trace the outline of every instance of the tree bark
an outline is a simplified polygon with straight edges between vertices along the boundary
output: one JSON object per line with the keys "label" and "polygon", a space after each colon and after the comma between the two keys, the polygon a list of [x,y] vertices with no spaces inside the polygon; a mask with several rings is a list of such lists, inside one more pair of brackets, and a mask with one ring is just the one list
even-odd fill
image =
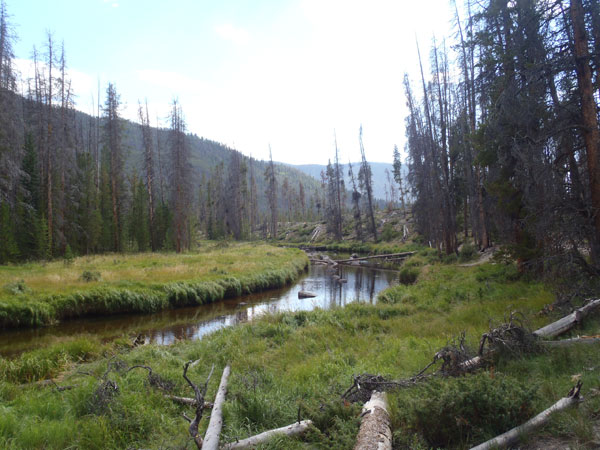
{"label": "tree bark", "polygon": [[230,367],[228,364],[223,371],[219,387],[217,392],[208,427],[206,432],[204,441],[202,446],[203,450],[218,450],[220,434],[223,422],[222,415],[222,410],[227,390],[227,383],[230,372]]}
{"label": "tree bark", "polygon": [[301,434],[307,431],[312,424],[311,420],[306,420],[283,427],[267,431],[240,441],[233,443],[225,444],[221,449],[228,450],[236,450],[254,448],[259,445],[266,442],[277,435],[293,436]]}
{"label": "tree bark", "polygon": [[363,417],[354,450],[392,450],[392,436],[386,396],[385,393],[374,391],[371,396],[371,399],[364,405],[362,416]]}

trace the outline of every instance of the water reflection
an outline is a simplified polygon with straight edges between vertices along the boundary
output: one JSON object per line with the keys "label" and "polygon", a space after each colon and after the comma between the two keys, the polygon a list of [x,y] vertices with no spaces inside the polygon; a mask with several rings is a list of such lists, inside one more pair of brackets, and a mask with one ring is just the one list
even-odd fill
{"label": "water reflection", "polygon": [[[307,274],[291,287],[200,306],[173,310],[147,315],[126,315],[75,320],[55,326],[30,330],[12,330],[0,334],[0,354],[7,356],[46,345],[56,337],[84,335],[97,335],[108,341],[123,336],[134,336],[139,334],[148,342],[167,345],[179,340],[199,339],[207,334],[222,328],[249,321],[263,314],[281,311],[290,311],[311,310],[316,308],[327,309],[343,306],[356,301],[375,303],[377,294],[390,285],[397,276],[395,271],[347,266],[339,266],[335,271],[325,266],[311,266]],[[302,290],[318,294],[315,298],[299,299],[297,293]],[[348,281],[342,284],[335,279],[334,274]]]}

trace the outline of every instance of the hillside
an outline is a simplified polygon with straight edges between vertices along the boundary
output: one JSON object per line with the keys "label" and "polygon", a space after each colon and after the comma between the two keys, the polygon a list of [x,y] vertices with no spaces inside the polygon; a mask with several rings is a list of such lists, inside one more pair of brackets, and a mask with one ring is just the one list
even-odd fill
{"label": "hillside", "polygon": [[[391,163],[374,162],[370,162],[370,164],[373,176],[373,190],[374,196],[378,199],[385,199],[385,187],[387,183],[386,169],[389,170],[392,176],[393,167]],[[326,170],[326,165],[312,164],[306,164],[302,165],[290,165],[290,167],[298,170],[319,180],[321,176],[321,172]],[[348,174],[348,164],[343,164],[343,170],[345,178],[346,187],[350,188],[351,184]],[[357,176],[360,165],[360,162],[352,162],[352,164],[355,176]],[[403,167],[403,175],[406,176],[407,172],[405,164]]]}
{"label": "hillside", "polygon": [[[212,173],[221,162],[227,168],[233,151],[237,151],[225,145],[193,134],[187,134],[187,143],[190,150],[193,178],[196,182],[196,186],[192,190],[196,196],[203,176],[209,179]],[[139,124],[126,120],[122,120],[123,132],[123,141],[126,159],[125,164],[128,172],[134,170],[141,174],[144,166],[142,134]],[[292,190],[298,192],[299,183],[303,184],[307,197],[320,189],[320,185],[316,178],[293,166],[276,162],[275,165],[278,182],[280,187],[286,177]],[[169,168],[169,129],[152,127],[152,133],[155,138],[153,143],[157,167],[155,171],[159,172],[158,162],[157,143],[161,153],[160,157],[165,183],[168,178]],[[259,209],[262,213],[267,210],[264,175],[268,161],[258,160],[244,155],[243,158],[248,166],[253,163],[259,201]],[[78,123],[86,133],[89,128],[97,119],[85,113],[77,111],[76,115]]]}

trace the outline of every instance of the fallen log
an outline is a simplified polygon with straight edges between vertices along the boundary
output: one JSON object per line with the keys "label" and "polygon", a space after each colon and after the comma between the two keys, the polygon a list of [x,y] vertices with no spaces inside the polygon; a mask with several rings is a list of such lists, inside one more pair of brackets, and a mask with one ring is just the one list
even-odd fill
{"label": "fallen log", "polygon": [[[600,299],[595,299],[590,301],[583,306],[572,313],[564,317],[533,332],[532,334],[537,337],[555,337],[568,331],[580,322],[596,308],[600,307]],[[468,372],[481,366],[487,358],[491,356],[493,352],[489,351],[484,354],[482,352],[483,348],[481,344],[480,349],[480,355],[460,363],[460,367]],[[578,338],[555,341],[540,341],[541,344],[552,347],[566,346],[576,343],[583,343],[590,344],[600,340],[600,338]]]}
{"label": "fallen log", "polygon": [[558,347],[567,346],[575,344],[595,344],[600,343],[600,338],[590,337],[576,337],[578,338],[573,338],[561,340],[547,341],[542,341],[542,345],[553,347]]}
{"label": "fallen log", "polygon": [[387,410],[387,402],[385,393],[374,391],[371,395],[371,399],[364,405],[362,415],[362,420],[354,450],[392,450],[392,435],[389,414]]}
{"label": "fallen log", "polygon": [[585,316],[589,315],[592,311],[600,306],[600,299],[592,299],[587,304],[582,307],[577,309],[572,313],[565,317],[533,332],[533,334],[539,337],[554,337],[562,334],[568,331],[576,325],[580,323]]}
{"label": "fallen log", "polygon": [[[178,396],[165,394],[164,397],[173,401],[180,404],[191,406],[196,406],[197,402],[195,398],[185,397],[180,397]],[[213,406],[213,404],[208,402],[204,402],[203,407],[206,409],[211,409]]]}
{"label": "fallen log", "polygon": [[233,443],[226,444],[220,448],[227,450],[234,450],[254,448],[259,445],[266,442],[277,435],[294,436],[302,434],[307,431],[312,424],[312,421],[308,420],[304,420],[287,426],[263,432],[259,434]]}
{"label": "fallen log", "polygon": [[549,408],[543,411],[525,423],[510,430],[494,438],[471,449],[472,450],[485,450],[503,448],[509,447],[517,442],[523,434],[530,433],[547,423],[553,413],[569,408],[577,404],[583,400],[579,395],[581,387],[581,380],[577,385],[573,387],[566,397],[563,398]]}
{"label": "fallen log", "polygon": [[219,387],[217,392],[208,427],[206,431],[204,441],[202,447],[203,450],[218,450],[219,446],[220,433],[222,428],[223,421],[222,416],[222,410],[227,390],[227,383],[230,372],[230,366],[228,365],[224,368]]}
{"label": "fallen log", "polygon": [[394,258],[398,259],[407,257],[417,253],[413,251],[414,252],[407,252],[390,254],[376,255],[368,256],[364,257],[347,259],[341,260],[335,260],[336,263],[347,263],[356,261],[360,261],[373,259]]}

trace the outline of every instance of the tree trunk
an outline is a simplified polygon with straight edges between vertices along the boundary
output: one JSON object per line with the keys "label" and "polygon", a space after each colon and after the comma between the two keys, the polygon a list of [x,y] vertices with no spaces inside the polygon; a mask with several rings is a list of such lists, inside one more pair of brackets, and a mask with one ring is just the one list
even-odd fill
{"label": "tree trunk", "polygon": [[595,230],[595,240],[592,244],[592,257],[595,264],[600,263],[600,142],[600,131],[598,127],[597,108],[593,94],[592,74],[589,62],[590,58],[584,18],[582,0],[572,0],[570,10],[574,36],[574,47],[577,78],[581,102],[582,123],[583,127],[582,133],[587,154],[587,162]]}
{"label": "tree trunk", "polygon": [[354,450],[392,450],[392,435],[386,397],[385,393],[374,391],[371,396],[370,401],[363,406],[362,421],[355,446]]}

